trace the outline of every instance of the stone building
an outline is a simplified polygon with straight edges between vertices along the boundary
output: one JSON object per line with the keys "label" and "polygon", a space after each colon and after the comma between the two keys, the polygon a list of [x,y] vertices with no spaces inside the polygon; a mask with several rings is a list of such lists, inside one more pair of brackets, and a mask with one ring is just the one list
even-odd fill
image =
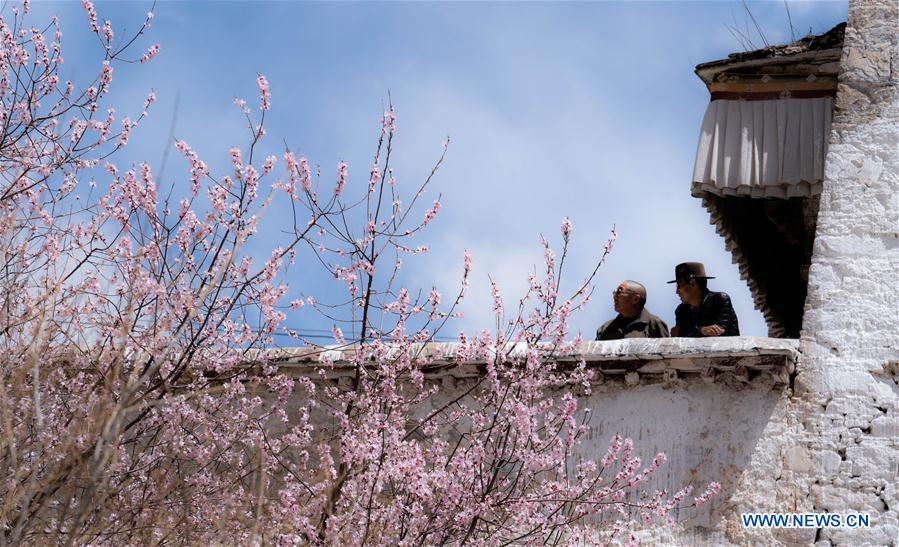
{"label": "stone building", "polygon": [[[613,432],[632,437],[645,460],[664,450],[670,458],[649,488],[675,489],[686,483],[701,485],[716,479],[724,489],[711,504],[686,517],[680,530],[648,529],[639,536],[648,544],[711,545],[899,545],[899,3],[895,0],[852,0],[847,23],[824,34],[699,65],[695,72],[708,86],[712,98],[701,131],[691,192],[703,202],[768,323],[770,338],[752,338],[629,340],[584,343],[577,356],[600,373],[591,395],[580,400],[597,417],[582,451],[594,458],[604,451]],[[743,527],[741,513],[794,512],[868,513],[871,526],[858,528],[757,529]],[[461,390],[477,371],[477,364],[457,363],[454,344],[432,344],[430,379]],[[285,353],[282,363],[302,374],[312,356],[300,351]],[[339,383],[352,373],[337,354],[330,375]]]}
{"label": "stone building", "polygon": [[[899,2],[889,1],[851,1],[847,24],[788,45],[732,55],[728,59],[698,65],[697,73],[709,87],[712,98],[700,139],[692,191],[708,210],[767,321],[770,336],[799,338],[796,370],[784,390],[783,407],[773,413],[722,512],[718,527],[727,543],[854,545],[899,545],[899,273]],[[734,520],[740,511],[867,512],[873,519],[870,528],[747,530]]]}

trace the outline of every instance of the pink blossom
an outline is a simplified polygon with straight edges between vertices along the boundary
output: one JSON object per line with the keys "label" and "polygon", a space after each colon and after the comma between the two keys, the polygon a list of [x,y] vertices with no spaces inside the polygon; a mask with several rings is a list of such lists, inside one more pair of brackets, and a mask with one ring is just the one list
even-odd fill
{"label": "pink blossom", "polygon": [[562,234],[565,239],[569,237],[572,230],[572,223],[568,217],[564,217],[562,222],[561,229]]}
{"label": "pink blossom", "polygon": [[246,180],[248,192],[248,197],[251,201],[256,197],[258,192],[258,188],[259,174],[252,165],[247,165],[245,170],[246,172]]}
{"label": "pink blossom", "polygon": [[435,200],[433,207],[427,210],[425,214],[424,218],[421,224],[423,226],[427,226],[436,216],[442,206],[439,200]]}
{"label": "pink blossom", "polygon": [[463,258],[463,267],[462,286],[461,295],[464,295],[469,287],[470,281],[469,282],[472,265],[472,258],[471,253],[465,248]]}
{"label": "pink blossom", "polygon": [[104,38],[107,43],[111,43],[114,37],[114,34],[109,20],[104,20],[103,30]]}
{"label": "pink blossom", "polygon": [[207,190],[207,195],[214,210],[220,214],[224,214],[227,210],[227,203],[228,193],[226,188],[220,185],[214,185]]}
{"label": "pink blossom", "polygon": [[82,0],[82,5],[83,9],[87,12],[88,18],[90,25],[91,30],[96,33],[99,33],[99,27],[97,23],[97,17],[95,9],[93,3],[89,0]]}
{"label": "pink blossom", "polygon": [[609,447],[606,454],[602,460],[601,464],[603,468],[608,468],[617,458],[622,445],[620,435],[616,434],[613,437]]}
{"label": "pink blossom", "polygon": [[309,192],[311,189],[311,174],[308,163],[307,159],[305,157],[301,157],[299,161],[300,180],[302,187],[305,192]]}
{"label": "pink blossom", "polygon": [[140,59],[140,63],[146,63],[155,58],[158,54],[160,50],[160,45],[157,43],[149,47],[146,52],[142,55]]}
{"label": "pink blossom", "polygon": [[380,168],[377,161],[375,161],[370,170],[369,189],[370,193],[374,191],[378,183],[381,179],[381,173]]}
{"label": "pink blossom", "polygon": [[209,173],[207,165],[199,159],[197,154],[191,149],[187,143],[182,140],[178,140],[175,144],[176,148],[191,164],[190,173],[190,180],[191,194],[194,196],[198,195],[200,187],[201,180],[206,177]]}
{"label": "pink blossom", "polygon": [[229,150],[231,162],[237,172],[242,171],[243,167],[240,148],[234,147]]}
{"label": "pink blossom", "polygon": [[134,127],[134,123],[128,117],[124,117],[121,122],[122,127],[117,144],[118,147],[123,147],[127,144],[131,129]]}
{"label": "pink blossom", "polygon": [[289,181],[288,189],[293,198],[295,195],[295,189],[296,185],[299,180],[298,170],[298,163],[292,152],[289,151],[284,154],[285,166],[288,173]]}
{"label": "pink blossom", "polygon": [[104,59],[102,68],[100,82],[101,86],[100,89],[100,93],[104,93],[107,91],[112,79],[112,74],[113,70],[109,61]]}
{"label": "pink blossom", "polygon": [[694,505],[698,507],[708,502],[713,497],[719,493],[721,489],[721,485],[717,482],[711,482],[707,487],[705,491],[697,497],[694,498]]}
{"label": "pink blossom", "polygon": [[[347,182],[347,164],[339,162],[333,199],[318,200],[312,186],[312,161],[285,153],[286,179],[272,184],[294,196],[288,218],[268,217],[284,230],[256,231],[270,202],[257,203],[258,183],[275,168],[275,155],[255,163],[234,148],[228,174],[213,178],[196,151],[180,139],[173,144],[186,161],[189,173],[175,171],[160,208],[151,165],[136,160],[120,171],[113,156],[140,120],[122,119],[118,143],[102,143],[116,130],[114,110],[96,116],[111,80],[112,58],[96,89],[81,81],[62,92],[42,34],[0,19],[0,37],[9,71],[0,70],[0,118],[16,124],[17,142],[9,151],[11,200],[0,212],[0,234],[11,246],[15,272],[0,275],[7,302],[3,309],[10,400],[0,404],[13,419],[3,431],[22,458],[5,458],[8,490],[42,502],[18,516],[24,536],[10,543],[158,543],[157,530],[202,544],[263,542],[257,522],[265,520],[271,544],[454,543],[541,543],[550,529],[558,543],[592,544],[608,535],[589,536],[580,524],[670,518],[670,513],[692,490],[687,487],[673,496],[636,489],[666,462],[661,452],[644,468],[631,440],[615,435],[601,464],[577,448],[589,432],[577,392],[588,393],[594,372],[575,356],[581,338],[567,339],[569,319],[586,303],[590,285],[570,298],[559,297],[555,251],[543,240],[546,272],[531,274],[517,316],[506,317],[498,285],[490,278],[496,331],[460,337],[454,354],[419,344],[435,340],[447,319],[455,317],[471,276],[472,254],[464,251],[462,289],[450,295],[435,287],[405,287],[403,255],[429,251],[408,242],[442,210],[439,197],[421,221],[401,208],[424,194],[408,192],[393,179],[390,145],[381,148],[370,173],[369,189],[384,191],[345,205],[339,198]],[[333,276],[341,289],[320,303],[297,288],[318,264]],[[311,336],[283,325],[289,312],[305,307],[333,329]],[[453,358],[481,377],[464,381],[465,398],[442,408],[456,381],[440,370]],[[390,142],[396,126],[392,106],[381,122]],[[721,490],[715,482],[694,501],[699,506]],[[32,42],[36,64],[16,65],[29,57],[19,44]],[[268,109],[268,83],[259,75],[263,109]],[[305,347],[283,351],[276,348],[300,339]],[[342,348],[322,348],[330,336]],[[562,228],[566,241],[572,229],[565,218]],[[74,510],[90,501],[90,515]],[[196,203],[201,187],[210,202]],[[248,128],[262,133],[250,115]],[[75,192],[79,179],[91,186]],[[617,523],[612,535],[628,531]]]}
{"label": "pink blossom", "polygon": [[56,234],[52,234],[45,239],[43,250],[49,262],[54,264],[59,259],[61,250],[60,247],[59,236]]}
{"label": "pink blossom", "polygon": [[271,171],[274,165],[277,160],[276,156],[272,155],[268,155],[265,159],[263,166],[263,176],[267,176]]}
{"label": "pink blossom", "polygon": [[502,300],[500,294],[499,288],[496,282],[492,278],[490,279],[492,298],[493,296],[493,308],[494,314],[498,317],[502,315],[503,311],[503,305]]}
{"label": "pink blossom", "polygon": [[343,190],[346,183],[347,175],[347,165],[344,161],[340,161],[337,166],[337,183],[335,189],[335,196],[339,197]]}
{"label": "pink blossom", "polygon": [[433,289],[429,292],[428,301],[431,306],[435,308],[439,305],[441,301],[441,297],[440,292],[435,289]]}
{"label": "pink blossom", "polygon": [[382,119],[382,133],[388,133],[392,135],[396,130],[396,117],[394,109],[391,104],[390,110],[384,112]]}
{"label": "pink blossom", "polygon": [[257,78],[257,83],[259,90],[261,104],[260,105],[261,110],[265,111],[270,109],[270,103],[271,95],[269,89],[269,85],[267,80],[263,74],[259,74]]}

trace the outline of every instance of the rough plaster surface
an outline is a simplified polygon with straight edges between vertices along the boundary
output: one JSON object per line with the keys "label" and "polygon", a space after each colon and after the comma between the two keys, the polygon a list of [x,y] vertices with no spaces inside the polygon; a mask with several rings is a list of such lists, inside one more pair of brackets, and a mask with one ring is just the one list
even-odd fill
{"label": "rough plaster surface", "polygon": [[[617,433],[635,440],[635,453],[648,462],[659,452],[665,452],[669,460],[646,485],[647,490],[666,489],[672,493],[689,484],[700,492],[710,481],[722,482],[722,493],[699,511],[688,509],[676,517],[684,524],[680,529],[656,528],[639,531],[638,536],[643,544],[711,545],[728,543],[728,530],[740,527],[739,512],[749,507],[774,510],[777,506],[775,483],[785,465],[782,456],[787,450],[786,440],[781,433],[788,420],[790,377],[798,358],[798,341],[752,337],[708,339],[636,339],[582,343],[572,360],[584,360],[597,375],[589,395],[579,390],[579,408],[590,408],[590,429],[576,453],[576,458],[598,460],[605,454],[612,436]],[[420,349],[427,354],[426,381],[439,383],[443,389],[419,410],[423,415],[443,406],[451,398],[466,390],[481,376],[483,363],[456,361],[457,344],[429,344]],[[271,352],[267,357],[278,364],[282,371],[349,389],[352,367],[339,351],[323,364],[321,354],[298,348]],[[315,422],[327,427],[331,419],[324,414],[313,412]],[[833,463],[835,455],[821,454],[813,460]],[[796,454],[796,464],[808,468],[813,463]]]}
{"label": "rough plaster surface", "polygon": [[[766,462],[779,477],[774,481],[775,503],[779,510],[827,512],[863,511],[871,514],[872,526],[866,529],[822,529],[806,534],[771,533],[752,535],[737,529],[726,538],[734,543],[813,543],[817,545],[899,545],[899,319],[899,59],[899,3],[895,0],[851,1],[841,66],[831,142],[825,164],[825,178],[818,220],[793,398],[789,402],[783,432],[787,448],[778,461]],[[768,501],[772,491],[749,484],[739,495]]]}
{"label": "rough plaster surface", "polygon": [[[709,545],[725,544],[740,526],[739,511],[777,509],[776,480],[783,472],[788,445],[782,433],[789,421],[790,379],[799,356],[798,341],[758,337],[638,339],[583,343],[569,359],[584,362],[597,374],[589,395],[579,390],[579,407],[591,409],[590,430],[577,450],[576,458],[601,459],[615,433],[634,439],[636,454],[648,462],[659,452],[665,452],[669,460],[646,486],[646,490],[665,489],[672,493],[689,484],[701,492],[710,481],[722,482],[722,493],[699,511],[689,509],[676,517],[684,524],[680,529],[656,528],[640,531],[638,536],[643,544]],[[467,389],[483,374],[481,362],[456,361],[457,344],[428,344],[419,348],[426,357],[425,381],[438,383],[444,388],[419,411],[426,415]],[[267,357],[285,372],[348,388],[353,367],[338,350],[329,355],[298,348],[268,352]],[[819,462],[836,467],[839,456],[822,452],[807,461],[797,452],[794,465],[808,469]],[[327,425],[329,417],[317,414],[313,419]]]}
{"label": "rough plaster surface", "polygon": [[[728,543],[726,529],[740,527],[739,508],[749,503],[760,510],[776,508],[775,479],[784,465],[781,456],[786,446],[779,432],[787,419],[788,387],[763,375],[745,384],[729,383],[720,379],[714,382],[695,376],[664,382],[643,377],[636,383],[608,377],[606,381],[592,386],[592,394],[579,397],[579,409],[589,408],[591,412],[590,429],[576,452],[576,458],[598,460],[605,454],[614,433],[631,438],[635,441],[635,454],[648,462],[659,452],[666,452],[668,461],[645,486],[644,490],[666,489],[672,493],[689,484],[701,492],[710,481],[722,482],[722,492],[709,504],[697,510],[687,509],[675,517],[684,525],[678,530],[659,528],[640,531],[638,537],[642,544],[715,545]],[[451,394],[467,389],[474,380],[470,377],[457,380]],[[445,403],[446,392],[429,401],[432,408],[438,408]],[[750,499],[745,495],[747,491],[754,492]]]}

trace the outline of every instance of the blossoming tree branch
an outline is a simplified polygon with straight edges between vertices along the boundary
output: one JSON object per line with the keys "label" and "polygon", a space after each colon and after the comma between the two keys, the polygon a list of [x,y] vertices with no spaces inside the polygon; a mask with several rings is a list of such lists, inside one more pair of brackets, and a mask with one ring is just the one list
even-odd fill
{"label": "blossoming tree branch", "polygon": [[[462,389],[448,390],[426,379],[424,346],[454,314],[468,287],[473,259],[465,253],[460,287],[451,298],[399,285],[402,260],[429,250],[412,242],[440,212],[440,199],[426,202],[425,194],[444,157],[408,195],[390,170],[396,119],[392,105],[383,116],[373,161],[354,177],[345,162],[323,175],[290,150],[261,158],[266,116],[275,105],[266,77],[258,75],[258,104],[235,101],[249,128],[245,145],[225,152],[231,163],[225,173],[215,173],[187,141],[170,143],[185,158],[185,170],[168,185],[157,182],[150,164],[120,165],[115,159],[154,102],[154,93],[128,117],[107,103],[117,65],[152,62],[161,46],[145,43],[154,16],[150,12],[134,35],[122,36],[85,0],[86,30],[94,34],[102,57],[92,79],[63,81],[60,22],[31,26],[28,5],[7,6],[0,19],[0,378],[0,544],[312,544],[383,545],[611,541],[642,521],[674,525],[675,509],[706,502],[718,485],[691,499],[689,486],[675,493],[645,490],[648,478],[666,461],[663,453],[644,465],[629,439],[614,438],[608,452],[590,460],[574,453],[592,417],[574,394],[590,390],[591,372],[583,363],[565,369],[556,358],[572,353],[580,339],[569,339],[568,318],[589,300],[593,279],[611,247],[614,231],[595,269],[572,295],[559,292],[572,225],[564,219],[560,255],[543,239],[545,265],[509,314],[494,282],[495,329],[459,339],[457,359],[484,362],[484,373]],[[352,365],[352,382],[335,384],[324,378],[332,363],[323,358],[297,379],[277,367],[274,334],[286,334],[325,356],[337,347]],[[311,296],[288,301],[288,272],[297,262],[326,269],[346,293],[340,302],[320,302]],[[293,214],[281,231],[287,234],[260,264],[247,250],[265,245],[256,231],[272,200],[287,200]],[[319,347],[285,326],[288,311],[302,307],[333,327],[334,345]]]}

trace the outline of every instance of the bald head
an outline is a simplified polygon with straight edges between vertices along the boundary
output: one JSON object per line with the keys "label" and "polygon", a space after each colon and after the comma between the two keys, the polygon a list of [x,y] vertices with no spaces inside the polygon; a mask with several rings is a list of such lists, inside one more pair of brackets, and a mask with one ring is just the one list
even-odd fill
{"label": "bald head", "polygon": [[647,293],[646,289],[644,285],[638,282],[631,280],[626,280],[622,283],[625,284],[627,288],[640,297],[640,304],[641,308],[645,305],[647,298]]}
{"label": "bald head", "polygon": [[640,314],[644,307],[646,300],[646,289],[641,283],[631,280],[625,280],[620,283],[613,294],[614,309],[620,314],[625,317],[634,317]]}

